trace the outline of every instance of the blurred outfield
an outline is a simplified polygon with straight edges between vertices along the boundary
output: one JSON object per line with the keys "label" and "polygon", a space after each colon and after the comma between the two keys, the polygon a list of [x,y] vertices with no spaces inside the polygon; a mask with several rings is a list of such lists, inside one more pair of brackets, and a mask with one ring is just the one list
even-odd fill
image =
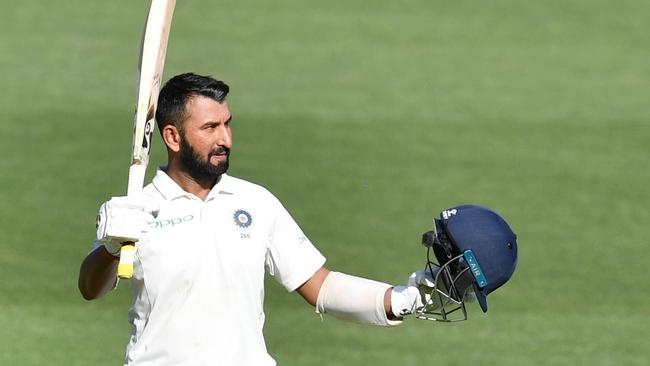
{"label": "blurred outfield", "polygon": [[[335,269],[399,284],[425,260],[418,239],[441,209],[465,202],[490,206],[506,217],[520,237],[520,262],[512,281],[490,297],[488,315],[472,312],[463,324],[437,324],[409,319],[397,329],[381,329],[321,319],[295,294],[289,295],[270,279],[267,294],[266,344],[280,365],[643,365],[649,361],[650,286],[646,269],[650,256],[647,224],[650,220],[650,107],[649,1],[331,1],[322,3],[293,1],[179,1],[172,28],[165,77],[188,70],[215,75],[231,84],[230,106],[235,118],[232,174],[266,185],[282,200]],[[128,287],[125,282],[112,296],[87,304],[76,290],[77,269],[91,242],[97,206],[108,197],[125,193],[134,103],[137,50],[148,1],[67,1],[3,0],[0,13],[0,70],[2,82],[0,105],[0,363],[4,365],[121,365],[127,336]],[[162,163],[164,154],[157,139],[154,160]]]}

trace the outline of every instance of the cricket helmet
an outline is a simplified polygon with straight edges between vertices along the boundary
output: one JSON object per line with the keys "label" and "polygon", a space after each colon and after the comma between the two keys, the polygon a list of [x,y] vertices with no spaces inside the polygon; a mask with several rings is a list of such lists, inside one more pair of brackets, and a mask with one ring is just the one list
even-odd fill
{"label": "cricket helmet", "polygon": [[[474,299],[479,303],[483,312],[487,312],[487,295],[494,291],[508,281],[514,272],[517,262],[517,237],[503,218],[493,210],[477,205],[462,205],[441,211],[440,217],[433,220],[434,230],[424,233],[422,241],[427,249],[427,264],[425,269],[433,280],[434,284],[426,295],[428,300],[424,307],[416,311],[417,316],[431,320],[450,321],[467,320],[465,302]],[[437,263],[431,260],[431,250],[435,255]]]}

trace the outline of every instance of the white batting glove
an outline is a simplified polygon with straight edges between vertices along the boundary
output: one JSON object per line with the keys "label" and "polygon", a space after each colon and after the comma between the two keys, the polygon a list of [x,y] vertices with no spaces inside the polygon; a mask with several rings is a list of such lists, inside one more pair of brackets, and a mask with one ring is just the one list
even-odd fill
{"label": "white batting glove", "polygon": [[429,308],[436,307],[433,303],[431,295],[434,284],[434,278],[429,271],[424,271],[420,270],[411,274],[409,278],[406,286],[396,286],[392,289],[391,300],[392,313],[397,317],[402,317],[411,314],[427,305]]}
{"label": "white batting glove", "polygon": [[419,308],[423,307],[423,303],[418,288],[413,286],[394,286],[392,290],[391,299],[391,305],[393,316],[400,318],[413,313]]}
{"label": "white batting glove", "polygon": [[119,256],[122,245],[127,242],[136,242],[149,230],[149,223],[155,219],[158,209],[140,197],[125,197],[113,197],[108,201],[101,205],[97,218],[97,241],[104,246],[107,251],[114,256]]}

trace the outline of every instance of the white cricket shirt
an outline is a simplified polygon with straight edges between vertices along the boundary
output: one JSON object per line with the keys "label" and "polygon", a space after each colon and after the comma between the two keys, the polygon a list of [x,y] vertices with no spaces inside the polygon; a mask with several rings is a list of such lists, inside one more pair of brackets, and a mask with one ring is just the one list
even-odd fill
{"label": "white cricket shirt", "polygon": [[224,174],[204,201],[180,188],[165,172],[158,170],[153,182],[144,188],[145,195],[160,204],[160,212],[149,231],[136,245],[135,273],[131,281],[133,299],[129,315],[132,331],[124,364],[129,366],[202,365],[263,366],[276,364],[266,350],[262,331],[265,317],[263,309],[265,269],[289,291],[293,291],[311,277],[325,262],[325,258],[312,244],[279,201],[263,187]]}

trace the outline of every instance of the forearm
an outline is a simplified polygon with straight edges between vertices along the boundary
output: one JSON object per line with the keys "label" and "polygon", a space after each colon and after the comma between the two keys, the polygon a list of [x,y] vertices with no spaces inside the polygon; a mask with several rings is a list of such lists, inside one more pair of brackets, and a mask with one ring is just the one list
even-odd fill
{"label": "forearm", "polygon": [[109,255],[102,246],[100,246],[88,254],[82,263],[80,268],[78,284],[79,289],[85,300],[92,300],[101,297],[110,291],[115,285],[117,272],[118,260]]}
{"label": "forearm", "polygon": [[392,312],[392,286],[388,284],[337,272],[331,272],[327,276],[320,287],[316,304],[316,312],[321,313],[327,313],[339,319],[368,324],[387,326],[398,325],[401,319],[394,316]]}

